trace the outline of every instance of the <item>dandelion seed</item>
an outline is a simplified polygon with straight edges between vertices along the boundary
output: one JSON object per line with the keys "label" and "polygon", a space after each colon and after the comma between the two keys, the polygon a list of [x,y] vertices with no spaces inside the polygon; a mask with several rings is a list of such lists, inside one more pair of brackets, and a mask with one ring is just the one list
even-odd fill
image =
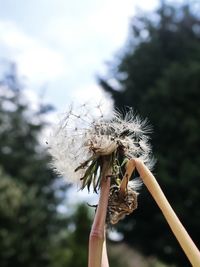
{"label": "dandelion seed", "polygon": [[[100,104],[96,108],[95,114],[99,114],[96,118],[92,117],[86,104],[83,104],[78,111],[71,106],[69,110],[55,129],[49,141],[49,151],[52,156],[52,165],[57,173],[65,177],[69,183],[77,183],[81,189],[93,187],[93,191],[97,192],[101,183],[102,173],[102,160],[106,158],[109,163],[111,182],[111,187],[108,211],[111,223],[115,223],[125,215],[133,211],[137,206],[137,191],[142,183],[134,179],[129,181],[124,199],[118,197],[119,189],[125,170],[126,162],[133,158],[139,158],[151,169],[153,165],[153,161],[151,155],[151,148],[149,144],[149,139],[147,135],[150,131],[149,127],[146,120],[142,121],[140,117],[135,115],[131,108],[123,115],[115,110],[111,119],[105,120]],[[115,204],[121,202],[121,206]]]}

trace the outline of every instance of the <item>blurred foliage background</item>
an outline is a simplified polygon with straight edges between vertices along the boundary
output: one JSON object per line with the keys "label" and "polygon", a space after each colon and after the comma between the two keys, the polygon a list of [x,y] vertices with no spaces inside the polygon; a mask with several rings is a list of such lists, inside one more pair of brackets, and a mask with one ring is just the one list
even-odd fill
{"label": "blurred foliage background", "polygon": [[[125,106],[131,106],[144,117],[148,117],[154,129],[152,136],[153,151],[158,162],[155,167],[154,172],[167,197],[196,244],[199,246],[200,227],[199,193],[200,181],[199,167],[200,163],[200,157],[199,153],[200,141],[199,135],[200,127],[200,19],[198,10],[194,9],[192,4],[175,7],[162,3],[159,9],[150,14],[142,13],[132,19],[130,27],[130,35],[128,41],[117,57],[109,64],[107,76],[98,78],[98,82],[107,93],[111,95],[117,108],[121,109]],[[11,64],[9,69],[0,82],[0,267],[32,267],[47,266],[58,267],[71,266],[76,267],[87,266],[87,247],[91,221],[91,217],[86,205],[79,204],[74,212],[60,213],[58,207],[64,205],[68,188],[61,179],[52,172],[49,166],[50,159],[47,153],[45,145],[41,143],[41,137],[46,125],[45,117],[53,110],[50,105],[38,104],[35,110],[31,108],[23,93],[25,89],[17,75],[15,65]],[[165,262],[171,266],[190,266],[186,258],[170,230],[161,213],[145,188],[143,188],[139,197],[139,208],[133,215],[129,216],[116,227],[125,236],[122,244],[109,243],[109,253],[111,261],[111,266],[118,266],[163,267]],[[113,86],[112,80],[116,81],[118,86]]]}

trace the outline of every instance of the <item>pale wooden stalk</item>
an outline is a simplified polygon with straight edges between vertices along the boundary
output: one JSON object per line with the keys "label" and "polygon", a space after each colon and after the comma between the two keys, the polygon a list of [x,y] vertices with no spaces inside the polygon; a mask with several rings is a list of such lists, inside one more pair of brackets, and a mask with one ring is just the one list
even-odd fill
{"label": "pale wooden stalk", "polygon": [[[108,267],[107,262],[106,247],[103,249],[105,238],[105,225],[107,210],[108,201],[110,186],[110,178],[107,177],[108,173],[108,170],[106,174],[104,171],[102,181],[101,183],[100,196],[98,205],[94,220],[90,234],[89,241],[89,252],[88,263],[88,267],[101,267],[103,262],[104,266],[102,267]],[[102,254],[103,256],[103,261],[102,260]]]}
{"label": "pale wooden stalk", "polygon": [[103,244],[102,262],[101,267],[109,267],[109,264],[107,252],[106,241],[106,237]]}
{"label": "pale wooden stalk", "polygon": [[133,159],[132,161],[131,159],[132,165],[132,171],[136,167],[137,170],[144,183],[148,189],[158,205],[166,219],[174,234],[182,248],[189,260],[193,267],[200,267],[200,253],[199,251],[178,218],[169,203],[155,178],[148,168],[145,166],[143,162],[137,159]]}
{"label": "pale wooden stalk", "polygon": [[135,165],[135,163],[131,160],[129,160],[126,165],[126,171],[122,179],[122,181],[120,187],[120,195],[122,195],[122,197],[125,193],[126,192],[128,183],[133,171],[134,171]]}

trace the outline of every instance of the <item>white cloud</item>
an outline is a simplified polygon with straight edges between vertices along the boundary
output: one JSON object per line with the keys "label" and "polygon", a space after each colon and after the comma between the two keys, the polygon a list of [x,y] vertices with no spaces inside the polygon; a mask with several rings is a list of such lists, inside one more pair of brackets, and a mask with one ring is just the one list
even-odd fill
{"label": "white cloud", "polygon": [[[81,9],[75,9],[76,1],[72,3],[65,2],[65,14],[62,13],[58,16],[51,17],[47,22],[46,27],[43,27],[43,34],[48,40],[52,41],[62,48],[69,49],[77,49],[84,50],[85,48],[88,50],[98,49],[99,44],[101,47],[100,55],[105,52],[105,48],[108,52],[113,52],[113,49],[116,49],[123,45],[128,33],[129,20],[136,13],[135,7],[141,7],[142,9],[149,10],[153,9],[157,4],[159,0],[140,0],[139,2],[136,0],[108,0],[110,1],[104,0],[98,1],[86,1],[85,5],[81,6]],[[88,45],[89,49],[87,49]]]}
{"label": "white cloud", "polygon": [[46,90],[46,94],[49,101],[57,106],[59,110],[65,106],[72,100],[87,101],[89,98],[96,102],[100,99],[105,99],[105,96],[96,84],[94,77],[95,73],[104,73],[105,69],[104,60],[114,60],[114,53],[118,51],[124,45],[128,32],[129,21],[135,12],[135,6],[144,7],[146,10],[151,9],[157,4],[158,0],[125,0],[100,0],[88,0],[82,1],[76,0],[72,1],[60,0],[56,1],[52,0],[39,1],[37,6],[33,0],[28,1],[20,0],[21,4],[20,9],[11,9],[11,4],[5,1],[7,9],[2,16],[8,20],[0,20],[0,57],[5,56],[17,62],[20,74],[25,75],[32,86],[37,92],[47,81]]}
{"label": "white cloud", "polygon": [[105,117],[109,117],[111,113],[113,106],[113,102],[110,96],[107,95],[102,89],[102,88],[95,84],[91,84],[84,87],[77,88],[76,90],[71,92],[71,98],[76,104],[80,104],[86,103],[91,106],[91,114],[96,109],[92,109],[93,106],[93,108],[98,105],[102,106],[101,107],[101,110]]}
{"label": "white cloud", "polygon": [[44,36],[55,43],[59,46],[66,49],[79,49],[78,54],[82,49],[82,52],[86,50],[87,54],[92,50],[99,52],[95,55],[98,57],[112,51],[114,46],[116,48],[122,45],[127,35],[129,17],[134,13],[134,5],[132,0],[120,1],[111,0],[109,1],[98,1],[91,3],[87,3],[83,10],[74,12],[72,17],[70,13],[70,7],[73,11],[72,5],[66,4],[67,9],[66,11],[66,15],[52,17],[48,22],[45,28],[43,28]]}
{"label": "white cloud", "polygon": [[0,44],[4,51],[6,51],[6,55],[0,55],[1,57],[5,57],[15,61],[18,63],[19,71],[29,78],[31,80],[35,82],[42,82],[56,79],[64,74],[66,70],[66,65],[64,61],[61,53],[52,49],[47,45],[39,40],[32,37],[26,34],[21,30],[17,26],[15,23],[8,21],[0,21]]}

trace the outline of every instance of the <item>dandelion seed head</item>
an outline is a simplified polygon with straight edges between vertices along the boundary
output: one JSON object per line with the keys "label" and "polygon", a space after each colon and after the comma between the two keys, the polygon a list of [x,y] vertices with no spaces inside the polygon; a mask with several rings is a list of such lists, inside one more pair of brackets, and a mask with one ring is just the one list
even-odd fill
{"label": "dandelion seed head", "polygon": [[[146,120],[143,120],[130,109],[124,115],[117,111],[114,111],[110,119],[107,119],[103,114],[101,105],[97,105],[93,110],[86,103],[78,107],[74,106],[70,106],[67,112],[62,117],[59,123],[55,127],[48,142],[49,144],[49,151],[52,156],[52,165],[55,171],[60,175],[66,178],[69,183],[81,184],[81,178],[83,178],[88,167],[91,162],[90,159],[95,159],[102,156],[109,155],[113,153],[121,152],[126,159],[139,158],[150,168],[152,167],[153,163],[151,155],[151,148],[149,144],[148,134],[151,132]],[[132,182],[130,186],[138,187]]]}

